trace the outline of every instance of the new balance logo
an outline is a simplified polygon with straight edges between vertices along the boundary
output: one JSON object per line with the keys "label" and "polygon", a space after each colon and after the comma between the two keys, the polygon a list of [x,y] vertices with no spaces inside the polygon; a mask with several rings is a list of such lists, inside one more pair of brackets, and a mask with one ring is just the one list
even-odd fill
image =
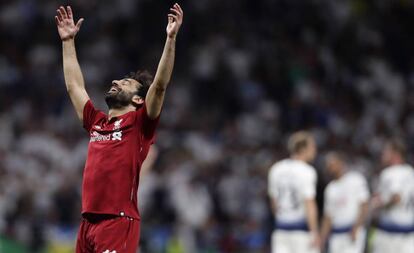
{"label": "new balance logo", "polygon": [[115,251],[111,251],[107,250],[102,253],[118,253],[114,250]]}

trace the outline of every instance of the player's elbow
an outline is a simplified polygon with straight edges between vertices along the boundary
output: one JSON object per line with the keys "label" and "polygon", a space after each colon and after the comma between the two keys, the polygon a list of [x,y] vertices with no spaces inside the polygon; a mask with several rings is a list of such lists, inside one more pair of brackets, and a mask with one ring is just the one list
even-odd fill
{"label": "player's elbow", "polygon": [[156,78],[153,83],[152,85],[157,93],[163,93],[165,92],[168,85],[170,81],[170,79],[168,78]]}
{"label": "player's elbow", "polygon": [[66,85],[66,89],[69,94],[72,94],[74,92],[74,88],[73,85],[67,83]]}

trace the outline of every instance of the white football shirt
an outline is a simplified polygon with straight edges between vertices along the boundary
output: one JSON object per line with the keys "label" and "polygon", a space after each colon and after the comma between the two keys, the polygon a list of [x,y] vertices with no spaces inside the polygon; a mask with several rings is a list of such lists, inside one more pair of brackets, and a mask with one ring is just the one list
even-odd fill
{"label": "white football shirt", "polygon": [[333,228],[352,227],[356,221],[360,210],[360,206],[363,202],[367,202],[370,196],[368,186],[365,178],[361,173],[354,171],[348,171],[339,178],[339,179],[331,181],[327,186],[325,190],[324,207],[324,211],[331,219]]}
{"label": "white football shirt", "polygon": [[275,214],[277,222],[286,224],[293,223],[306,223],[305,202],[306,199],[314,199],[316,194],[316,185],[317,175],[313,167],[303,161],[290,159],[285,159],[279,162],[278,162],[271,167],[268,177],[268,192],[270,197],[276,201],[277,205],[277,213]]}
{"label": "white football shirt", "polygon": [[381,172],[380,176],[378,192],[382,201],[387,202],[391,199],[394,194],[398,194],[402,200],[399,203],[388,208],[381,209],[380,219],[380,223],[391,226],[414,227],[414,171],[412,167],[406,163],[402,165],[396,165],[388,167]]}

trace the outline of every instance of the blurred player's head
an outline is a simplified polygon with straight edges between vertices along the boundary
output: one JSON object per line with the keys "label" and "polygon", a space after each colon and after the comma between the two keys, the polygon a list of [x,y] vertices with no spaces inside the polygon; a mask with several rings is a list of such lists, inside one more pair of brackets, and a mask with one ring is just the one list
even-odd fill
{"label": "blurred player's head", "polygon": [[317,150],[315,139],[311,133],[304,131],[300,131],[291,135],[288,141],[288,150],[291,156],[296,159],[302,160],[306,162],[310,162],[314,160],[316,156]]}
{"label": "blurred player's head", "polygon": [[386,142],[386,143],[382,151],[382,155],[381,159],[384,166],[389,166],[404,163],[405,159],[406,152],[406,148],[405,145],[402,140],[398,139],[391,139]]}
{"label": "blurred player's head", "polygon": [[132,72],[124,78],[120,80],[113,80],[111,86],[109,90],[105,96],[105,100],[110,110],[111,109],[120,109],[127,106],[132,105],[138,108],[143,104],[147,93],[150,86],[152,82],[152,76],[146,71],[138,71],[136,72]]}
{"label": "blurred player's head", "polygon": [[341,176],[344,172],[346,165],[345,157],[342,153],[338,152],[329,152],[326,156],[325,161],[325,165],[329,175],[336,179],[341,177]]}

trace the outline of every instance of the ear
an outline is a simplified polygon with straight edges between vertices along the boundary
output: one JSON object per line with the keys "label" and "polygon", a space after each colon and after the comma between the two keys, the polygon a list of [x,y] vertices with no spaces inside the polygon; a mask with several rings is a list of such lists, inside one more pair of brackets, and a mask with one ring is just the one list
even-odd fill
{"label": "ear", "polygon": [[137,95],[134,95],[132,99],[132,102],[138,105],[142,105],[144,103],[144,99],[141,97]]}

